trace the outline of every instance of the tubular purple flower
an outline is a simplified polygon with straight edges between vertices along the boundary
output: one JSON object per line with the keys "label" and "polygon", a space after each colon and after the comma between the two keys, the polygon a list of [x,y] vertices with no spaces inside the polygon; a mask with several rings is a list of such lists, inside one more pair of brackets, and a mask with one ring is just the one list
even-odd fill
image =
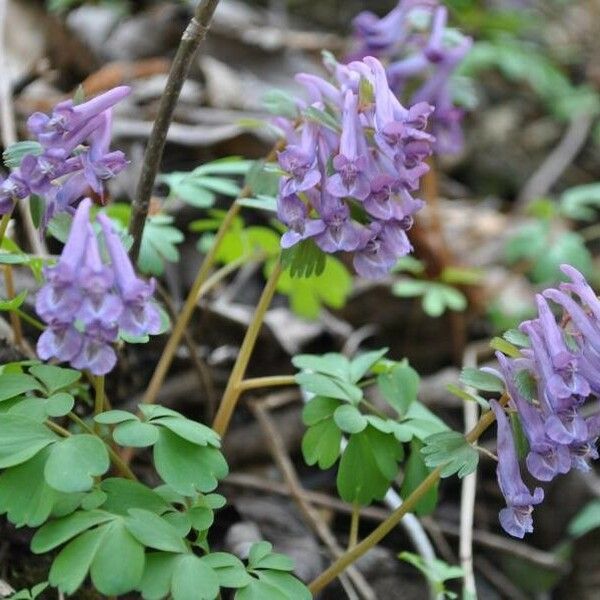
{"label": "tubular purple flower", "polygon": [[366,143],[364,139],[362,130],[359,126],[358,115],[358,97],[349,90],[345,97],[339,153],[333,160],[333,166],[336,173],[329,178],[326,185],[327,191],[335,197],[350,197],[363,200],[370,194],[370,186],[366,171],[368,164],[368,159],[366,153]]}
{"label": "tubular purple flower", "polygon": [[320,209],[321,218],[325,226],[324,230],[315,237],[316,244],[325,252],[332,253],[339,251],[346,251],[351,252],[357,249],[361,242],[361,227],[350,218],[350,212],[346,204],[345,204],[338,199],[325,194]]}
{"label": "tubular purple flower", "polygon": [[281,179],[280,192],[282,196],[288,196],[314,188],[321,180],[321,173],[317,163],[316,144],[317,132],[315,124],[307,123],[302,130],[300,145],[289,145],[282,151],[278,153],[278,161],[283,170],[289,173],[289,177]]}
{"label": "tubular purple flower", "polygon": [[541,503],[544,496],[543,490],[537,486],[532,494],[522,480],[510,424],[504,410],[496,400],[490,400],[490,406],[496,417],[497,425],[497,451],[498,459],[497,476],[500,489],[506,501],[507,507],[501,510],[499,514],[500,523],[506,532],[515,537],[523,538],[525,534],[533,531],[533,521],[532,516],[533,506]]}
{"label": "tubular purple flower", "polygon": [[138,335],[157,334],[160,330],[160,315],[157,308],[152,301],[155,285],[154,280],[146,282],[136,276],[133,266],[123,245],[118,235],[114,230],[109,218],[101,214],[97,216],[103,231],[106,244],[111,260],[112,268],[115,274],[116,285],[123,305],[123,311],[119,320],[119,325],[123,330],[132,335]]}
{"label": "tubular purple flower", "polygon": [[281,221],[289,227],[288,231],[284,233],[281,239],[281,247],[288,248],[305,239],[313,237],[323,232],[326,226],[324,222],[320,219],[310,219],[308,216],[308,209],[304,202],[296,195],[291,195],[280,198],[278,204],[278,216]]}
{"label": "tubular purple flower", "polygon": [[105,328],[100,322],[88,327],[84,336],[81,348],[75,356],[70,361],[73,367],[81,370],[86,369],[96,376],[101,376],[106,374],[114,368],[117,358],[111,343],[115,341],[117,336],[117,327]]}
{"label": "tubular purple flower", "polygon": [[54,320],[48,323],[48,326],[38,339],[36,348],[38,356],[43,360],[47,360],[54,358],[64,362],[70,361],[80,353],[83,343],[83,338],[82,334],[78,332],[72,324]]}

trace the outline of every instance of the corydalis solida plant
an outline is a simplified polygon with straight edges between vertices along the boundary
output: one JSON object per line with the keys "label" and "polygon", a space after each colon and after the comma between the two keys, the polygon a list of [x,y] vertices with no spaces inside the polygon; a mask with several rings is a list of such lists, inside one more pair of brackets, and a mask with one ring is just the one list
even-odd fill
{"label": "corydalis solida plant", "polygon": [[132,265],[120,238],[105,215],[97,215],[111,262],[102,262],[97,236],[89,220],[91,201],[86,198],[78,206],[65,247],[56,265],[44,269],[45,283],[37,295],[36,311],[48,326],[37,342],[38,355],[44,360],[52,358],[67,362],[77,369],[88,369],[93,375],[103,375],[111,371],[117,361],[112,344],[118,340],[119,330],[133,336],[142,336],[159,333],[161,326],[160,314],[152,300],[154,281],[146,282],[136,276]]}
{"label": "corydalis solida plant", "polygon": [[73,206],[77,201],[93,192],[102,198],[104,197],[104,182],[124,169],[128,163],[122,151],[110,151],[112,112],[113,106],[130,94],[130,87],[120,85],[86,102],[75,104],[73,100],[67,100],[57,104],[50,115],[39,112],[32,114],[27,121],[28,129],[40,145],[39,153],[26,155],[18,168],[14,169],[7,178],[0,182],[0,214],[9,213],[16,202],[32,195],[40,196],[45,203],[44,226],[58,212],[73,211]]}
{"label": "corydalis solida plant", "polygon": [[[571,280],[555,289],[548,289],[536,297],[538,318],[521,323],[520,329],[529,338],[530,346],[521,350],[521,357],[509,358],[497,352],[501,374],[510,397],[510,408],[517,413],[528,444],[528,450],[525,462],[528,472],[538,481],[550,481],[559,474],[565,474],[573,468],[585,471],[590,470],[589,461],[598,458],[597,443],[600,432],[600,414],[584,416],[583,410],[587,402],[600,393],[600,301],[581,273],[569,265],[563,265],[562,270]],[[492,406],[498,421],[498,479],[508,507],[499,513],[501,524],[508,533],[520,538],[533,530],[532,508],[543,500],[543,490],[537,487],[532,496],[521,479],[511,430],[501,409],[497,404]],[[547,301],[549,300],[563,311],[563,316],[558,324]]]}
{"label": "corydalis solida plant", "polygon": [[[331,73],[331,81],[310,74],[299,74],[296,79],[308,90],[309,102],[298,101],[302,117],[295,122],[278,119],[278,125],[285,131],[287,146],[278,155],[279,165],[285,173],[280,182],[278,201],[278,216],[290,229],[282,236],[281,247],[287,248],[310,238],[324,253],[352,252],[355,270],[364,277],[374,278],[386,275],[401,256],[408,254],[412,248],[406,233],[413,223],[413,215],[424,205],[421,200],[412,196],[428,167],[423,160],[431,153],[433,136],[425,131],[433,107],[423,101],[405,109],[390,90],[383,66],[373,56],[345,65],[333,62],[325,62]],[[321,120],[314,115],[325,115]]]}

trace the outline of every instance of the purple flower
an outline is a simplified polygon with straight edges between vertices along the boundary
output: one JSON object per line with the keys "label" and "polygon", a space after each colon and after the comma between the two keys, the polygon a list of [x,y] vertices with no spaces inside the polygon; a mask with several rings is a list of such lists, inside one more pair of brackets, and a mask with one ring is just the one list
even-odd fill
{"label": "purple flower", "polygon": [[123,311],[119,319],[119,325],[126,332],[135,336],[160,333],[161,325],[160,315],[156,306],[152,301],[155,285],[154,279],[147,282],[136,276],[133,266],[119,236],[115,231],[110,220],[105,215],[101,214],[97,216],[103,231],[106,244],[111,260],[111,265],[115,276],[116,288],[123,305]]}
{"label": "purple flower", "polygon": [[326,185],[327,191],[334,196],[341,198],[348,197],[364,200],[370,194],[370,186],[367,174],[368,159],[364,134],[359,124],[358,113],[358,97],[349,90],[345,96],[339,154],[333,158],[333,167],[336,173],[329,178]]}
{"label": "purple flower", "polygon": [[282,179],[280,186],[280,193],[284,197],[314,188],[321,181],[321,173],[317,165],[316,142],[317,132],[314,124],[308,124],[303,128],[300,145],[288,145],[284,151],[278,153],[278,161],[282,169],[289,173],[289,177]]}
{"label": "purple flower", "polygon": [[375,221],[370,226],[366,243],[355,255],[353,263],[358,274],[364,277],[374,279],[384,277],[396,263],[399,258],[409,253],[412,248],[401,222],[394,221],[384,222]]}
{"label": "purple flower", "polygon": [[351,252],[357,249],[361,243],[362,239],[360,226],[350,218],[350,212],[348,206],[343,202],[337,198],[324,194],[320,208],[321,217],[325,227],[324,231],[316,236],[315,241],[318,246],[325,252],[332,253],[339,251],[344,251]]}
{"label": "purple flower", "polygon": [[303,240],[317,235],[323,232],[326,226],[322,219],[310,219],[308,216],[308,209],[304,202],[296,195],[291,195],[280,198],[278,205],[278,216],[281,221],[289,227],[289,230],[283,234],[280,245],[284,248],[288,248]]}
{"label": "purple flower", "polygon": [[533,521],[532,516],[533,506],[541,503],[544,496],[543,490],[537,486],[532,494],[522,480],[510,424],[502,407],[497,401],[491,400],[490,405],[496,417],[497,425],[497,451],[498,459],[497,476],[500,489],[505,499],[507,507],[501,510],[499,514],[500,523],[506,532],[515,537],[523,538],[525,534],[533,531]]}
{"label": "purple flower", "polygon": [[153,282],[147,283],[136,277],[126,252],[106,216],[99,216],[111,260],[110,264],[103,263],[94,229],[89,221],[91,202],[87,197],[80,204],[75,213],[68,239],[57,264],[44,270],[46,282],[37,294],[35,309],[48,326],[37,342],[38,355],[45,360],[52,358],[70,362],[75,368],[88,370],[95,375],[104,375],[114,367],[117,359],[112,345],[118,340],[119,328],[133,335],[157,334],[160,329],[160,315],[151,298],[154,287]]}

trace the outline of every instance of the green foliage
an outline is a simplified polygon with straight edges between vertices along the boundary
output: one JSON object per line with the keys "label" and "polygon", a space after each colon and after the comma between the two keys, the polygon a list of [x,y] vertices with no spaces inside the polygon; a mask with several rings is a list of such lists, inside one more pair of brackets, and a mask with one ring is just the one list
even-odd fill
{"label": "green foliage", "polygon": [[597,93],[586,85],[574,86],[555,64],[548,58],[547,54],[532,44],[511,37],[503,37],[496,40],[476,42],[459,69],[459,74],[475,77],[484,70],[497,69],[509,80],[528,84],[556,117],[567,120],[578,114],[597,114],[600,109],[600,100]]}
{"label": "green foliage", "polygon": [[431,317],[440,317],[446,310],[461,311],[466,310],[467,304],[467,299],[461,291],[445,283],[424,280],[410,279],[403,279],[392,286],[392,293],[397,296],[402,297],[422,297],[422,307],[424,312]]}
{"label": "green foliage", "polygon": [[569,524],[568,529],[570,535],[576,537],[580,537],[597,528],[600,527],[600,500],[592,500],[582,509],[578,513],[571,521]]}
{"label": "green foliage", "polygon": [[32,587],[30,590],[21,590],[10,596],[9,600],[34,600],[40,596],[48,587],[48,582],[42,582]]}
{"label": "green foliage", "polygon": [[450,599],[457,598],[457,594],[447,590],[445,586],[446,581],[463,577],[464,573],[462,568],[450,565],[439,559],[426,559],[413,553],[407,552],[402,552],[399,556],[400,559],[409,563],[418,569],[422,573],[433,588],[438,598],[448,598]]}
{"label": "green foliage", "polygon": [[173,172],[159,176],[159,181],[167,185],[169,189],[169,198],[177,198],[190,205],[199,208],[211,208],[214,204],[218,194],[236,198],[240,195],[241,189],[238,184],[231,176],[247,174],[253,165],[253,161],[242,160],[237,157],[229,157],[201,165],[190,172]]}
{"label": "green foliage", "polygon": [[596,216],[596,211],[600,206],[600,183],[594,183],[576,186],[565,191],[560,198],[560,209],[562,214],[569,218],[584,221],[593,221]]}
{"label": "green foliage", "polygon": [[14,169],[19,167],[23,158],[28,155],[38,156],[43,153],[43,148],[40,143],[30,140],[26,140],[24,141],[16,142],[5,149],[2,155],[3,162],[7,168]]}
{"label": "green foliage", "polygon": [[297,100],[290,94],[281,89],[274,89],[268,91],[263,98],[263,103],[266,109],[271,113],[276,115],[293,119],[298,116]]}
{"label": "green foliage", "polygon": [[[415,488],[429,472],[419,455],[417,441],[448,428],[417,400],[419,377],[406,360],[398,362],[384,359],[385,349],[362,354],[351,360],[341,354],[329,353],[322,355],[298,355],[293,358],[293,364],[302,371],[296,375],[296,380],[303,390],[313,395],[303,409],[303,422],[308,427],[302,442],[302,451],[307,464],[327,469],[339,462],[337,477],[338,492],[344,500],[365,505],[383,498],[398,473],[398,465],[405,455],[404,444],[412,441],[409,462],[410,469],[405,478],[405,489]],[[379,395],[398,416],[393,418],[379,413],[365,397],[364,386],[376,383]],[[420,504],[419,510],[430,511],[436,498],[434,489]],[[347,436],[347,445],[343,444],[343,436]]]}
{"label": "green foliage", "polygon": [[560,270],[560,265],[566,263],[570,264],[579,270],[588,278],[593,271],[591,252],[586,248],[583,238],[577,233],[572,231],[556,230],[552,227],[552,222],[546,219],[537,221],[523,225],[509,240],[506,247],[506,260],[511,264],[524,261],[528,266],[527,273],[535,283],[550,283],[565,277]]}
{"label": "green foliage", "polygon": [[503,393],[505,389],[503,381],[494,374],[475,368],[466,367],[461,371],[460,380],[463,384],[483,391]]}
{"label": "green foliage", "polygon": [[424,462],[429,467],[436,467],[441,466],[441,477],[447,477],[456,473],[460,479],[461,478],[473,472],[477,467],[479,456],[477,451],[472,445],[468,443],[463,435],[454,431],[446,431],[429,436],[425,441],[425,446],[421,449],[421,453],[425,456]]}

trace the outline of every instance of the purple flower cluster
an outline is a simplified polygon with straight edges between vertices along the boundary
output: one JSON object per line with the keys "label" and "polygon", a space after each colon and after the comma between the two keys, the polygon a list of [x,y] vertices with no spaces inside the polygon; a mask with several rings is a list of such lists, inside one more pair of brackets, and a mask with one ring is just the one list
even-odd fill
{"label": "purple flower cluster", "polygon": [[37,352],[42,360],[53,358],[67,362],[77,369],[87,369],[95,375],[103,375],[113,369],[117,357],[111,344],[117,341],[120,330],[133,336],[141,336],[159,333],[161,324],[159,311],[153,301],[154,281],[147,282],[137,277],[119,236],[106,216],[99,214],[98,218],[111,264],[105,264],[102,260],[97,238],[89,219],[91,202],[87,197],[78,205],[69,236],[57,264],[44,270],[45,281],[36,298],[36,311],[48,326],[37,342]]}
{"label": "purple flower cluster", "polygon": [[452,154],[460,152],[464,143],[461,125],[463,110],[455,105],[451,85],[451,76],[471,48],[472,39],[446,27],[448,15],[447,9],[435,0],[400,0],[397,6],[381,19],[369,11],[361,12],[354,20],[353,24],[360,46],[353,55],[354,59],[369,55],[377,56],[388,64],[387,73],[391,89],[404,100],[411,103],[426,102],[436,107],[432,120],[432,131],[436,138],[434,150],[442,154]]}
{"label": "purple flower cluster", "polygon": [[349,64],[329,63],[331,81],[310,74],[299,74],[296,79],[307,89],[310,98],[309,103],[299,102],[301,118],[293,122],[280,119],[279,124],[286,133],[288,145],[278,156],[279,165],[285,173],[281,180],[278,201],[278,217],[289,227],[281,242],[284,249],[309,238],[324,252],[333,253],[341,251],[354,253],[354,268],[362,276],[372,278],[385,276],[400,257],[407,254],[412,248],[406,233],[413,223],[413,216],[423,205],[422,201],[413,197],[412,192],[418,188],[419,180],[428,169],[424,161],[431,152],[433,136],[425,131],[433,107],[423,101],[407,109],[403,107],[389,88],[384,68],[376,58],[367,57]]}
{"label": "purple flower cluster", "polygon": [[[529,339],[529,347],[522,350],[520,358],[508,358],[500,353],[496,353],[510,400],[510,408],[517,411],[528,445],[528,451],[525,462],[529,473],[539,481],[549,481],[573,468],[585,471],[590,469],[589,460],[599,458],[596,445],[600,432],[600,413],[585,417],[581,410],[589,397],[600,395],[600,301],[581,273],[569,265],[562,265],[562,271],[570,278],[569,282],[561,284],[558,289],[548,289],[536,297],[538,318],[521,323],[520,329]],[[496,402],[492,406],[498,421],[498,480],[508,506],[500,512],[500,520],[504,529],[513,536],[522,537],[533,529],[532,508],[543,500],[543,492],[540,487],[530,494],[521,477],[510,426],[501,407]],[[559,307],[563,314],[560,324],[555,320],[548,301]]]}
{"label": "purple flower cluster", "polygon": [[110,151],[112,107],[129,94],[131,88],[121,85],[84,103],[76,104],[71,100],[64,101],[56,105],[51,115],[38,112],[31,115],[27,123],[30,132],[40,144],[42,153],[25,155],[19,166],[5,179],[0,181],[0,215],[11,211],[15,202],[34,193],[44,199],[46,207],[44,218],[45,225],[56,212],[70,210],[74,203],[92,191],[102,197],[104,192],[104,181],[114,176],[128,164],[122,151]]}

